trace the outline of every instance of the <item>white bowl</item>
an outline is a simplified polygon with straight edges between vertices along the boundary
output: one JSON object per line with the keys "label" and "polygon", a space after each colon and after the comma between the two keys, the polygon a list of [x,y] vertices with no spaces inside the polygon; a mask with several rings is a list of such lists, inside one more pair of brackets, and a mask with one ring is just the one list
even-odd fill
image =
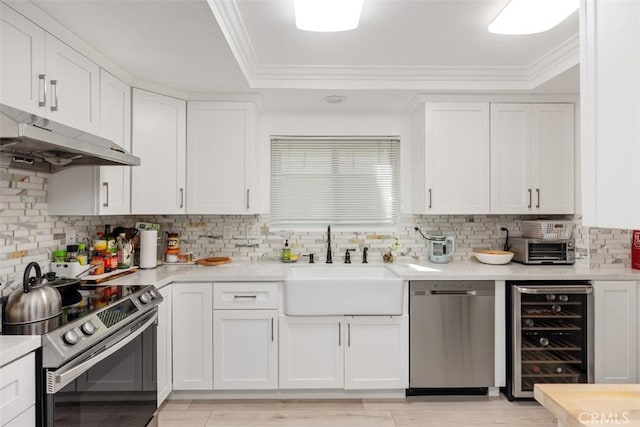
{"label": "white bowl", "polygon": [[477,260],[483,263],[497,265],[506,264],[510,262],[514,255],[513,252],[497,250],[487,249],[477,249],[479,250],[474,250],[473,254]]}

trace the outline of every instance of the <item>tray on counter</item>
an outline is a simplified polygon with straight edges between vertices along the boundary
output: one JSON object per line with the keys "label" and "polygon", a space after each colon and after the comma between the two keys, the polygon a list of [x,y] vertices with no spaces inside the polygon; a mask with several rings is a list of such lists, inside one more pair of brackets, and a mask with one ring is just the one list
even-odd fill
{"label": "tray on counter", "polygon": [[134,273],[138,270],[138,266],[134,266],[127,269],[117,270],[102,274],[98,275],[90,275],[82,277],[82,284],[98,284],[102,283]]}

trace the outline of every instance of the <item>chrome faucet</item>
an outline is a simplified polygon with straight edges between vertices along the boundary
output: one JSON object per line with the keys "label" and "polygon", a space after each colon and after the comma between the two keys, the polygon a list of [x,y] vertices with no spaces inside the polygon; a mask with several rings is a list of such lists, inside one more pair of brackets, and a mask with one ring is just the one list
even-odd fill
{"label": "chrome faucet", "polygon": [[327,246],[326,263],[332,263],[331,241],[331,229],[330,225],[328,225],[327,234]]}

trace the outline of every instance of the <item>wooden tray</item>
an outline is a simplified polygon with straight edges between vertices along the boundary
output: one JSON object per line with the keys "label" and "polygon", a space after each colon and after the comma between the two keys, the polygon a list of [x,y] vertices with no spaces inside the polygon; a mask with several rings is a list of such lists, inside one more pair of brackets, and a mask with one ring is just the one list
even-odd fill
{"label": "wooden tray", "polygon": [[81,283],[84,284],[99,284],[118,278],[137,272],[138,267],[132,267],[125,270],[119,270],[106,273],[100,275],[88,276],[83,277]]}
{"label": "wooden tray", "polygon": [[228,257],[208,257],[210,258],[206,258],[198,259],[196,262],[197,265],[208,266],[215,266],[230,263],[231,259]]}

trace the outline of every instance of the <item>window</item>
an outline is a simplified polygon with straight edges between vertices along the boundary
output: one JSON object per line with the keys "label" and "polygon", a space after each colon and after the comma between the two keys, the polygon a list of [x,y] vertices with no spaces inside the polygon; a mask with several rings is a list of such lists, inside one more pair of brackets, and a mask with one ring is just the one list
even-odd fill
{"label": "window", "polygon": [[271,143],[271,201],[270,220],[273,227],[328,225],[392,225],[397,223],[399,207],[399,164],[400,142],[399,137],[273,137]]}

